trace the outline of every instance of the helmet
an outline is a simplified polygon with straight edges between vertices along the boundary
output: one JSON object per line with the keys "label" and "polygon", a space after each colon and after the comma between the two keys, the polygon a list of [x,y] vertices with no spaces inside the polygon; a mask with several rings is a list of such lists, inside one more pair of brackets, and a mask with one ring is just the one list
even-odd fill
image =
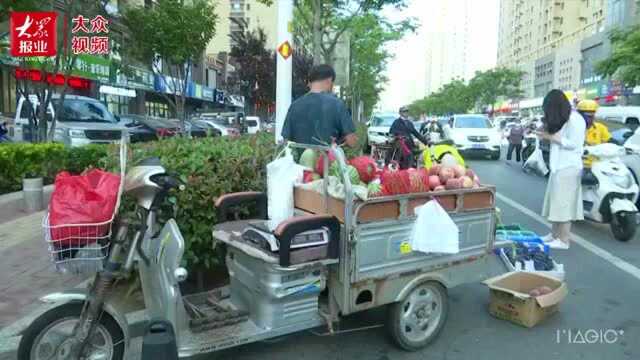
{"label": "helmet", "polygon": [[597,110],[599,106],[597,102],[593,100],[583,100],[579,102],[577,106],[577,110],[581,112],[591,112],[595,113]]}

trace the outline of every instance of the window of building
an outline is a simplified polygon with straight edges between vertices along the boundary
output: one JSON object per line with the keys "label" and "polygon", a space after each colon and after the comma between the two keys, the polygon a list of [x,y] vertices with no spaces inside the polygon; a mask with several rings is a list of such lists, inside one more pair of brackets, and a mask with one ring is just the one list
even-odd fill
{"label": "window of building", "polygon": [[246,4],[246,10],[249,11],[250,11],[250,4]]}

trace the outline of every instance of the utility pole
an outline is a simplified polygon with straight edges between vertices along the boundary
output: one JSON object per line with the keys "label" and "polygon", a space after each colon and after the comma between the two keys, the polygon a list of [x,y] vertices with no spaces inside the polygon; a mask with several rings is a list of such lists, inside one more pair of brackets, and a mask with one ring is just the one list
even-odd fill
{"label": "utility pole", "polygon": [[278,142],[282,139],[281,134],[284,121],[289,107],[291,103],[292,89],[292,76],[293,50],[292,45],[293,41],[291,31],[294,5],[293,0],[277,0],[278,35],[276,94],[276,112],[275,141]]}

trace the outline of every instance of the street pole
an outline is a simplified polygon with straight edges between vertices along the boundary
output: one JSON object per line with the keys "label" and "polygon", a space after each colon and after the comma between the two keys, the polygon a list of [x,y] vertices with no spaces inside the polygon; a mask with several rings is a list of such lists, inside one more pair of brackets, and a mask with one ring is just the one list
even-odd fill
{"label": "street pole", "polygon": [[[284,56],[280,50],[277,56],[276,102],[276,116],[275,137],[276,143],[282,140],[281,134],[284,121],[289,107],[291,103],[292,87],[292,72],[293,55],[289,56]],[[278,34],[278,45],[279,49],[285,43],[289,46],[293,43],[292,36],[290,29],[293,18],[293,0],[277,0]]]}

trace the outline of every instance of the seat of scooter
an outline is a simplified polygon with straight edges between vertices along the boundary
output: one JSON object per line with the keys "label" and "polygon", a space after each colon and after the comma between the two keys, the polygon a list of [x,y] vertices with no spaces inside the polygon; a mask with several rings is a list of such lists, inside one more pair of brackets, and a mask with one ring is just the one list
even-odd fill
{"label": "seat of scooter", "polygon": [[231,246],[240,250],[251,257],[257,258],[269,263],[278,264],[279,262],[279,258],[278,254],[259,247],[243,238],[242,235],[243,231],[249,227],[255,220],[239,220],[237,221],[229,221],[218,224],[214,226],[212,233],[214,240],[222,242],[228,246]]}
{"label": "seat of scooter", "polygon": [[581,183],[582,185],[591,186],[595,186],[599,184],[598,180],[591,170],[589,169],[584,169],[583,172],[581,179]]}

